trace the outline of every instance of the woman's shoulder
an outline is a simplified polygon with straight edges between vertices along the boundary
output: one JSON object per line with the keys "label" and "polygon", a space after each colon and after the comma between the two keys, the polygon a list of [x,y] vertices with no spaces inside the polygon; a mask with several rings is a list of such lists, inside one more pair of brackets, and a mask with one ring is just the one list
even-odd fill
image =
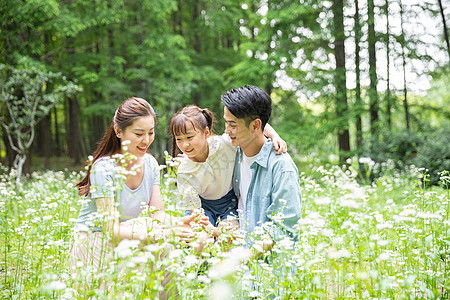
{"label": "woman's shoulder", "polygon": [[114,168],[116,165],[113,159],[109,156],[106,156],[98,158],[92,165],[92,170],[105,170],[114,169]]}
{"label": "woman's shoulder", "polygon": [[148,153],[145,153],[143,157],[144,161],[148,162],[149,163],[156,163],[154,162],[158,163],[157,162],[155,158],[152,154]]}
{"label": "woman's shoulder", "polygon": [[90,176],[91,184],[101,184],[111,180],[112,180],[113,176],[114,178],[116,165],[113,159],[108,156],[107,156],[97,159],[93,164],[90,172]]}
{"label": "woman's shoulder", "polygon": [[144,162],[144,163],[152,167],[158,167],[159,165],[159,164],[154,156],[149,153],[147,153],[143,156]]}
{"label": "woman's shoulder", "polygon": [[230,137],[227,134],[223,133],[225,134],[212,136],[208,138],[209,148],[210,153],[209,156],[218,155],[219,155],[225,151],[234,154],[237,148],[238,147],[232,146]]}

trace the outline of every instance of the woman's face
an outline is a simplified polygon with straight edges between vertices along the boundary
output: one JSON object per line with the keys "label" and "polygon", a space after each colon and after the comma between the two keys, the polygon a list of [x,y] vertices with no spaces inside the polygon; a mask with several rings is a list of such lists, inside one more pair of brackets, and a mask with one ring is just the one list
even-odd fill
{"label": "woman's face", "polygon": [[175,136],[177,147],[191,160],[197,162],[204,162],[208,156],[208,145],[207,138],[209,135],[209,130],[207,127],[204,132],[195,130],[193,126],[189,123],[186,127],[186,133]]}
{"label": "woman's face", "polygon": [[[117,135],[122,143],[125,141],[129,141],[129,144],[127,146],[129,153],[137,157],[142,157],[146,153],[148,148],[154,140],[154,128],[155,122],[153,116],[144,116],[146,117],[141,117],[135,120],[130,126],[126,127],[123,131],[119,129]],[[122,149],[122,153],[124,152]]]}

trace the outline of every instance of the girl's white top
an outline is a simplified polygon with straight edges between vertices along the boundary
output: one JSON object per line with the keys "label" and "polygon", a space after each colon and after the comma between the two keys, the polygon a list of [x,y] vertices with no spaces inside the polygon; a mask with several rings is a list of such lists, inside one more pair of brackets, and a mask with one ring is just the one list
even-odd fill
{"label": "girl's white top", "polygon": [[123,182],[123,178],[127,176],[126,170],[117,165],[114,159],[107,157],[100,158],[93,164],[90,175],[90,179],[91,185],[89,194],[81,200],[82,205],[78,219],[76,229],[82,231],[86,231],[90,230],[97,231],[102,231],[97,213],[96,198],[114,198],[118,206],[121,216],[121,222],[138,217],[144,208],[150,204],[153,185],[160,185],[160,175],[159,166],[155,158],[149,154],[145,154],[143,158],[143,162],[144,172],[142,181],[136,189],[131,189]]}
{"label": "girl's white top", "polygon": [[178,208],[183,209],[193,209],[201,207],[201,201],[199,195],[203,198],[209,200],[218,200],[229,192],[232,188],[232,178],[236,153],[237,148],[231,145],[231,141],[227,133],[220,136],[212,136],[207,139],[209,147],[209,154],[205,162],[193,162],[184,155],[180,160],[180,164],[178,168],[177,184],[179,195],[177,201]]}

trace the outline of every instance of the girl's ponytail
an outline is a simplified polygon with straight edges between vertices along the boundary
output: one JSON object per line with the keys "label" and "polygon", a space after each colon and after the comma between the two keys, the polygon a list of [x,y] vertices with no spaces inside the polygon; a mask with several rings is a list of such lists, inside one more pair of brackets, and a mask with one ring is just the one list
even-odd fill
{"label": "girl's ponytail", "polygon": [[209,109],[205,108],[206,109],[202,109],[201,111],[206,120],[206,125],[209,129],[211,133],[213,129],[214,118],[214,116],[213,114]]}

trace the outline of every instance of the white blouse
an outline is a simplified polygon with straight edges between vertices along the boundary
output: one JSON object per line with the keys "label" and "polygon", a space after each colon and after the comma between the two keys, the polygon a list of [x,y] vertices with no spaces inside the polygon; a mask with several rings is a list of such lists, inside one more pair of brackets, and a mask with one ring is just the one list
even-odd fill
{"label": "white blouse", "polygon": [[201,207],[201,201],[199,195],[203,198],[209,200],[218,200],[229,192],[232,188],[232,178],[236,153],[237,148],[231,145],[231,141],[227,133],[220,136],[212,136],[208,138],[209,154],[205,162],[193,162],[184,155],[180,160],[181,162],[178,168],[177,177],[178,194],[177,205],[179,209],[193,209]]}

